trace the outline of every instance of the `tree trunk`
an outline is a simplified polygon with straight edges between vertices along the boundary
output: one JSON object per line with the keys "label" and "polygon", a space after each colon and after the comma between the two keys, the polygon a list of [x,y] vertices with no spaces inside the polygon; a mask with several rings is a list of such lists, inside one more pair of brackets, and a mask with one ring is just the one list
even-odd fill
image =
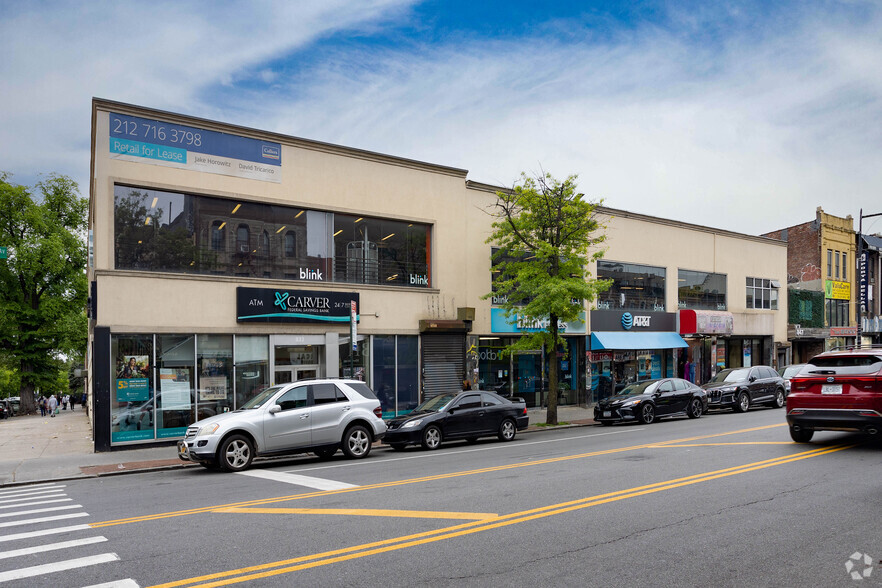
{"label": "tree trunk", "polygon": [[20,402],[19,415],[27,415],[36,413],[36,405],[33,384],[22,381],[19,392]]}
{"label": "tree trunk", "polygon": [[547,393],[547,408],[546,423],[549,425],[558,425],[558,419],[557,409],[558,401],[558,367],[557,354],[558,316],[553,314],[549,317],[553,344],[547,346],[546,353],[546,360],[548,368],[549,380],[549,389]]}

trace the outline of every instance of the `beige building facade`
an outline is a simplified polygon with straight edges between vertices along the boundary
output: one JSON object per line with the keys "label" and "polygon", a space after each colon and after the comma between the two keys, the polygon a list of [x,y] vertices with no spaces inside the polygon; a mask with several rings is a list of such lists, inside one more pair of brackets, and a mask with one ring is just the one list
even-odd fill
{"label": "beige building facade", "polygon": [[[470,380],[471,385],[525,397],[530,405],[541,405],[547,396],[546,369],[540,352],[503,355],[504,345],[537,325],[506,317],[492,299],[481,299],[491,291],[490,209],[498,187],[469,181],[466,171],[103,100],[93,100],[90,206],[90,284],[89,383],[97,449],[177,440],[192,421],[233,409],[270,385],[311,377],[353,377],[366,380],[379,397],[386,416],[409,412],[420,400]],[[777,294],[787,275],[786,247],[780,241],[728,232],[612,209],[601,209],[609,235],[605,257],[591,272],[615,281],[612,291],[585,310],[585,323],[566,324],[567,347],[559,352],[562,381],[559,397],[565,403],[590,403],[630,380],[678,374],[702,382],[719,368],[783,362],[787,331],[786,298]]]}

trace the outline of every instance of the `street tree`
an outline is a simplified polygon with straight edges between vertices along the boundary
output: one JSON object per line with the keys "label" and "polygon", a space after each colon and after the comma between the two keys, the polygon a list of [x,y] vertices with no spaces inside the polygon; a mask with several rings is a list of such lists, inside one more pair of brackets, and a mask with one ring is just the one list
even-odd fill
{"label": "street tree", "polygon": [[87,333],[85,310],[87,295],[86,263],[87,259],[86,236],[88,201],[80,197],[77,184],[68,177],[52,174],[32,188],[11,183],[9,174],[0,172],[0,246],[6,247],[7,257],[0,262],[0,351],[17,370],[20,381],[21,412],[28,414],[35,411],[34,392],[37,388],[55,392],[59,387],[59,372],[65,370],[65,357],[80,357],[84,356]]}
{"label": "street tree", "polygon": [[494,217],[493,230],[486,242],[498,247],[493,257],[494,271],[493,292],[486,295],[502,306],[508,318],[534,327],[505,350],[544,349],[549,382],[546,422],[552,425],[558,424],[558,351],[565,343],[562,333],[567,322],[584,322],[585,305],[610,286],[609,282],[592,278],[588,265],[603,256],[604,228],[594,211],[603,201],[590,201],[577,191],[576,176],[572,175],[561,182],[545,172],[530,177],[523,173],[512,189],[497,192],[495,203],[488,212]]}

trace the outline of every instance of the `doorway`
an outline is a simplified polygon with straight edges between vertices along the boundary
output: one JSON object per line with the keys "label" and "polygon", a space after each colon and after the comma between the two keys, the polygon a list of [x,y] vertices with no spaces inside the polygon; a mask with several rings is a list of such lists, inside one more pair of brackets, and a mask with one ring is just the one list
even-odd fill
{"label": "doorway", "polygon": [[289,383],[306,379],[313,379],[318,378],[319,366],[315,365],[313,366],[276,366],[274,373],[274,385]]}
{"label": "doorway", "polygon": [[320,378],[325,376],[325,349],[323,336],[301,336],[277,335],[272,338],[272,369],[274,385],[285,384],[302,380]]}

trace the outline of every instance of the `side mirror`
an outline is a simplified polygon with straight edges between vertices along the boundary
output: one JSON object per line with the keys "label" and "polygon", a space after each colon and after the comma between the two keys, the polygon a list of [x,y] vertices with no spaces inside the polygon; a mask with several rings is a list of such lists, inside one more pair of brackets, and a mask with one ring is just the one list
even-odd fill
{"label": "side mirror", "polygon": [[749,378],[749,382],[753,382],[756,381],[757,378],[754,376],[750,376]]}
{"label": "side mirror", "polygon": [[277,404],[275,404],[269,408],[268,411],[269,414],[275,414],[281,412],[281,407]]}

